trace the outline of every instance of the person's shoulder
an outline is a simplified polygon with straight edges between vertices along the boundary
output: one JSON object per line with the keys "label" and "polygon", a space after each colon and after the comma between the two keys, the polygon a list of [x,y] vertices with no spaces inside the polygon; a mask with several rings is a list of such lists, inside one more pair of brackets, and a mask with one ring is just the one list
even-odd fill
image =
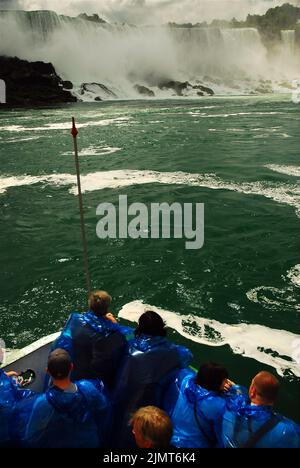
{"label": "person's shoulder", "polygon": [[176,375],[176,380],[177,382],[182,384],[184,383],[185,385],[190,382],[195,382],[196,376],[197,375],[195,371],[192,369],[188,367],[186,368],[180,369]]}
{"label": "person's shoulder", "polygon": [[74,312],[70,314],[70,320],[73,321],[85,321],[89,318],[89,314],[85,312]]}
{"label": "person's shoulder", "polygon": [[96,408],[104,409],[109,407],[109,399],[105,387],[103,383],[99,378],[94,380],[83,380],[75,382],[79,390],[84,396],[89,404],[90,408]]}
{"label": "person's shoulder", "polygon": [[226,413],[235,413],[239,411],[243,412],[247,410],[247,407],[251,415],[251,408],[250,401],[248,395],[242,392],[235,392],[231,390],[227,393],[223,392],[223,399],[225,403],[225,409]]}
{"label": "person's shoulder", "polygon": [[77,323],[81,320],[82,320],[85,314],[76,312],[72,312],[69,316],[66,323],[65,327],[69,327],[72,326]]}
{"label": "person's shoulder", "polygon": [[278,418],[278,424],[273,428],[271,436],[273,446],[279,448],[300,448],[300,426],[293,421],[279,414],[275,414]]}
{"label": "person's shoulder", "polygon": [[279,414],[277,414],[277,416],[279,420],[278,427],[286,432],[288,432],[297,433],[300,437],[300,425],[293,421],[293,420],[286,418],[286,417]]}
{"label": "person's shoulder", "polygon": [[12,385],[12,381],[10,377],[7,376],[5,372],[1,369],[0,370],[0,385],[3,386]]}
{"label": "person's shoulder", "polygon": [[202,398],[200,394],[200,399],[203,403],[203,406],[207,408],[207,412],[208,411],[212,413],[217,414],[224,411],[226,407],[226,400],[221,393],[213,392],[208,392],[206,398]]}
{"label": "person's shoulder", "polygon": [[84,392],[88,392],[95,395],[102,394],[105,392],[105,387],[103,382],[99,379],[87,380],[88,379],[83,379],[78,381],[74,382],[80,390]]}
{"label": "person's shoulder", "polygon": [[169,345],[170,349],[175,349],[180,360],[180,367],[183,368],[188,367],[191,363],[193,359],[193,355],[189,348],[184,347],[186,346],[179,345],[172,343],[168,342],[170,343]]}
{"label": "person's shoulder", "polygon": [[115,325],[115,329],[121,333],[121,334],[125,336],[127,340],[133,339],[134,337],[134,329],[131,327],[125,326],[118,323],[117,323],[113,325]]}
{"label": "person's shoulder", "polygon": [[47,408],[51,408],[51,405],[48,400],[47,396],[47,392],[45,393],[38,393],[34,395],[30,398],[22,401],[24,407],[31,407],[34,411],[34,412],[38,414],[41,410]]}

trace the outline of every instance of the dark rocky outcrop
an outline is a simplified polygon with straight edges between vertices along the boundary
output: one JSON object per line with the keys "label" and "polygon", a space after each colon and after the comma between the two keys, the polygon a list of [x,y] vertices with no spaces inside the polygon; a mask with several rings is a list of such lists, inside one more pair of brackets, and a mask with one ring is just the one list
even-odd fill
{"label": "dark rocky outcrop", "polygon": [[155,97],[155,93],[150,89],[145,86],[144,86],[137,84],[134,87],[135,90],[140,94],[144,96],[151,97]]}
{"label": "dark rocky outcrop", "polygon": [[55,69],[51,63],[37,62],[30,62],[14,57],[0,56],[0,79],[4,80],[6,84],[6,103],[0,106],[14,107],[33,106],[39,106],[78,101],[69,91],[63,89],[64,83],[56,73]]}
{"label": "dark rocky outcrop", "polygon": [[[204,95],[206,94],[212,96],[215,94],[213,90],[212,89],[202,85],[195,85],[194,84],[193,89],[197,89],[201,91],[200,92],[196,93],[199,95]],[[199,93],[201,92],[201,94]]]}
{"label": "dark rocky outcrop", "polygon": [[63,81],[62,84],[64,89],[67,90],[72,90],[73,88],[73,83],[69,81]]}
{"label": "dark rocky outcrop", "polygon": [[82,19],[86,21],[89,21],[102,24],[106,24],[106,21],[101,18],[100,18],[98,14],[87,15],[86,13],[83,13],[78,15],[78,18]]}
{"label": "dark rocky outcrop", "polygon": [[199,90],[197,93],[198,96],[210,95],[210,96],[214,95],[214,91],[212,89],[205,86],[199,84],[195,85],[193,85],[187,81],[186,82],[182,82],[170,80],[159,84],[159,88],[163,90],[164,89],[173,89],[178,96],[183,96],[183,92],[185,91],[192,90],[192,89]]}
{"label": "dark rocky outcrop", "polygon": [[[80,88],[79,93],[81,95],[85,95],[83,94],[88,93],[95,94],[95,96],[99,97],[97,100],[102,99],[97,95],[99,94],[105,97],[106,98],[115,98],[117,97],[115,93],[106,86],[104,84],[92,82],[90,83],[83,83]],[[95,98],[96,101],[96,97]]]}
{"label": "dark rocky outcrop", "polygon": [[193,87],[192,86],[189,82],[182,82],[170,80],[171,81],[166,81],[159,84],[159,88],[163,90],[166,89],[173,89],[178,96],[183,96],[183,91],[184,91]]}

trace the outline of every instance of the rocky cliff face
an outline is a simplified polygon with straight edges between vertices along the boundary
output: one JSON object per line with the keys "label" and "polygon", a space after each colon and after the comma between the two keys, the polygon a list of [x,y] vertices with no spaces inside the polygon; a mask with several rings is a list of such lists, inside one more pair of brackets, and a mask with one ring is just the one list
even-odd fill
{"label": "rocky cliff face", "polygon": [[1,106],[13,107],[34,106],[39,106],[70,102],[75,102],[77,99],[68,91],[73,84],[63,82],[56,72],[51,63],[37,62],[30,62],[14,57],[0,56],[0,79],[4,80],[6,85],[6,104],[1,104]]}

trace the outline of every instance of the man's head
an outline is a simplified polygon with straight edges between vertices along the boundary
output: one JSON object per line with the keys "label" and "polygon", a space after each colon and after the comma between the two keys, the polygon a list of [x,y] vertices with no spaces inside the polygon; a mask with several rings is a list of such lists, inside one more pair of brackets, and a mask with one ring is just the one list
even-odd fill
{"label": "man's head", "polygon": [[203,388],[209,391],[218,391],[222,390],[225,382],[229,378],[228,372],[226,368],[218,364],[213,362],[209,362],[200,366],[199,370],[197,375],[196,382],[199,385]]}
{"label": "man's head", "polygon": [[93,311],[95,315],[100,316],[104,316],[109,312],[109,308],[111,304],[112,300],[111,296],[106,292],[104,291],[95,291],[91,293],[90,293],[88,302],[89,308],[89,309]]}
{"label": "man's head", "polygon": [[131,423],[133,427],[133,433],[135,437],[136,443],[139,448],[168,448],[173,434],[172,422],[167,414],[159,408],[152,406],[141,408],[132,416]]}
{"label": "man's head", "polygon": [[51,353],[48,359],[47,371],[50,375],[54,381],[61,381],[69,379],[73,366],[71,358],[68,352],[62,349],[57,349]]}
{"label": "man's head", "polygon": [[273,406],[275,402],[279,392],[279,381],[275,376],[268,372],[262,371],[256,375],[252,381],[249,391],[249,396],[252,403],[259,405],[266,405]]}
{"label": "man's head", "polygon": [[153,311],[147,311],[141,315],[139,319],[138,326],[134,334],[137,336],[143,335],[141,334],[152,336],[158,336],[165,337],[167,333],[166,331],[165,324],[163,320],[160,315]]}

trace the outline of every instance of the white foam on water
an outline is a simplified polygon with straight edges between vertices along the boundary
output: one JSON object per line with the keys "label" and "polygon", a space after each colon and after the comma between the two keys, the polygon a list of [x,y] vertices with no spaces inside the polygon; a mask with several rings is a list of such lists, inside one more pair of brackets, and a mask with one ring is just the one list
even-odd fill
{"label": "white foam on water", "polygon": [[[202,187],[215,190],[226,190],[248,195],[255,195],[265,197],[279,203],[286,204],[295,208],[297,216],[300,216],[300,187],[296,185],[281,184],[280,186],[267,182],[255,182],[238,184],[230,181],[226,181],[219,178],[213,174],[195,174],[180,172],[163,172],[131,170],[117,170],[111,171],[96,172],[81,176],[82,188],[82,192],[88,192],[111,188],[113,189],[137,185],[152,184],[182,185],[198,187]],[[16,186],[27,185],[31,185],[37,183],[45,183],[63,185],[73,185],[68,191],[72,194],[77,195],[77,189],[75,176],[68,174],[52,174],[48,176],[0,177],[0,193],[4,193],[7,188]]]}
{"label": "white foam on water", "polygon": [[35,137],[21,138],[13,138],[5,140],[5,143],[14,143],[25,142],[39,139],[42,137],[37,136],[33,136]]}
{"label": "white foam on water", "polygon": [[51,174],[53,175],[35,176],[29,176],[31,175],[22,176],[0,177],[0,194],[5,193],[8,188],[25,186],[37,184],[42,183],[46,184],[61,185],[63,186],[68,185],[72,185],[76,183],[76,177],[70,174]]}
{"label": "white foam on water", "polygon": [[300,287],[300,264],[298,264],[296,265],[288,271],[287,276],[289,279],[295,286]]}
{"label": "white foam on water", "polygon": [[[115,153],[122,150],[122,148],[105,146],[101,147],[90,146],[90,147],[83,149],[82,148],[79,152],[79,156],[104,156]],[[61,154],[64,156],[73,156],[75,152],[69,151]]]}
{"label": "white foam on water", "polygon": [[273,298],[269,298],[266,293],[271,293],[272,295],[276,297],[276,296],[284,294],[284,291],[274,287],[263,286],[259,286],[259,287],[254,288],[247,292],[246,295],[247,297],[251,302],[263,305],[270,306],[276,306],[280,307],[283,303]]}
{"label": "white foam on water", "polygon": [[275,172],[277,172],[283,174],[299,177],[300,177],[300,166],[291,166],[281,165],[269,164],[271,165],[266,165],[265,167]]}
{"label": "white foam on water", "polygon": [[229,132],[239,133],[243,133],[247,130],[244,129],[232,128],[227,128],[226,131]]}
{"label": "white foam on water", "polygon": [[240,116],[248,116],[267,115],[273,115],[284,114],[281,112],[244,112],[236,113],[216,114],[210,114],[198,112],[190,112],[188,113],[194,117],[207,118],[224,118]]}
{"label": "white foam on water", "polygon": [[298,312],[300,310],[300,306],[294,293],[293,286],[300,287],[300,264],[297,264],[288,271],[286,275],[282,276],[285,281],[288,280],[290,284],[283,289],[279,289],[274,287],[268,286],[259,286],[250,290],[246,294],[249,301],[259,304],[263,307],[268,309],[275,308],[280,311],[284,305],[284,307],[290,306],[291,307]]}
{"label": "white foam on water", "polygon": [[250,358],[269,366],[275,368],[279,375],[283,376],[286,371],[292,372],[295,376],[300,377],[300,364],[293,360],[293,345],[300,336],[284,330],[274,329],[259,325],[242,323],[234,325],[231,325],[213,320],[199,317],[191,314],[187,315],[182,315],[145,304],[141,301],[137,300],[127,304],[120,310],[119,317],[132,322],[138,322],[139,316],[147,310],[151,310],[155,311],[161,315],[168,326],[184,337],[190,340],[200,344],[217,347],[218,346],[229,345],[233,353],[241,355],[245,357]]}
{"label": "white foam on water", "polygon": [[[71,130],[71,125],[69,121],[68,122],[48,124],[38,127],[28,127],[17,125],[11,125],[0,127],[1,132],[2,131],[16,132],[39,131],[66,130]],[[130,120],[130,117],[115,117],[117,118],[106,119],[94,121],[90,121],[83,123],[77,123],[76,125],[78,129],[87,127],[92,126],[108,126],[112,124],[122,125]]]}
{"label": "white foam on water", "polygon": [[[163,172],[149,171],[127,170],[120,170],[118,171],[99,172],[82,176],[82,189],[85,192],[109,188],[117,188],[135,185],[139,185],[156,183],[174,185],[185,185],[199,187],[203,187],[215,190],[227,190],[249,195],[257,195],[266,197],[280,203],[288,204],[296,209],[296,213],[300,218],[300,187],[291,185],[282,185],[278,186],[265,182],[258,182],[238,184],[228,181],[223,180],[212,174],[195,174],[180,172]],[[77,187],[71,187],[70,193],[77,194]]]}

